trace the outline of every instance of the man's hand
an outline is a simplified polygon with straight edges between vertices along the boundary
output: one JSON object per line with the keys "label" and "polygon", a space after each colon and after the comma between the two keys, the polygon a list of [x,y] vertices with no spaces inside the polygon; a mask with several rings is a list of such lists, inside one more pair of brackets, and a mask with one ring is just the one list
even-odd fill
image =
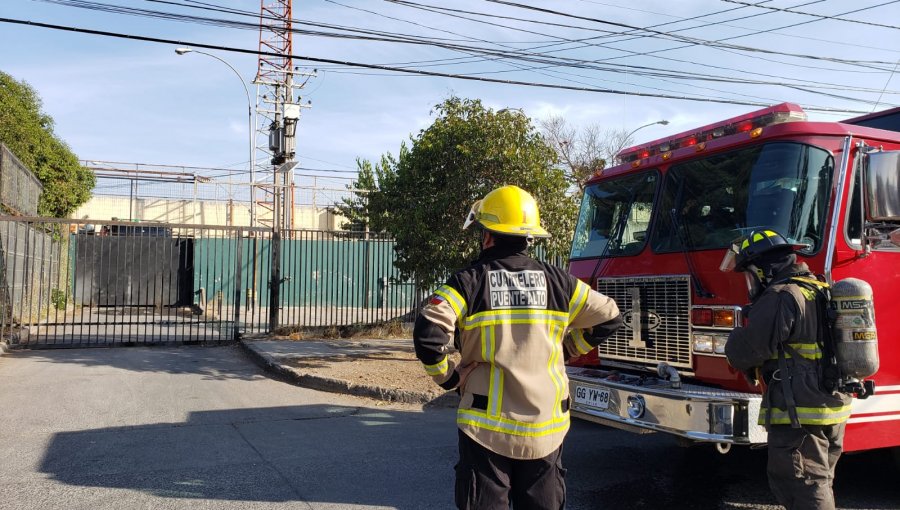
{"label": "man's hand", "polygon": [[458,367],[457,371],[459,375],[459,382],[456,388],[462,389],[464,386],[469,375],[474,369],[478,364],[478,362],[474,361],[466,365]]}

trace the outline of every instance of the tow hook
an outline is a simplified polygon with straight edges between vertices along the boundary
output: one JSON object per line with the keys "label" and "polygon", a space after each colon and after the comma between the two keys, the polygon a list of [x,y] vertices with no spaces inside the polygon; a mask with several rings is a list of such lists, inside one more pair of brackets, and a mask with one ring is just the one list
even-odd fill
{"label": "tow hook", "polygon": [[719,453],[724,455],[730,452],[730,451],[732,444],[730,443],[716,443],[716,449]]}
{"label": "tow hook", "polygon": [[680,376],[676,369],[665,362],[660,362],[657,366],[657,372],[660,378],[669,381],[674,389],[680,389],[682,386]]}

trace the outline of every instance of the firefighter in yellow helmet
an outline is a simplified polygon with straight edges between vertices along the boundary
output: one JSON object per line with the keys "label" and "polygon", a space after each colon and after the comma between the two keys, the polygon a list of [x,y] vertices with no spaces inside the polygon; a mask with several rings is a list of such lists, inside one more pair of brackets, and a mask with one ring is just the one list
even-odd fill
{"label": "firefighter in yellow helmet", "polygon": [[760,410],[759,423],[768,430],[768,481],[776,499],[789,510],[833,510],[835,506],[832,489],[835,467],[842,450],[845,425],[850,413],[850,396],[837,390],[837,381],[829,379],[830,343],[827,339],[825,298],[820,289],[828,284],[818,281],[803,262],[798,262],[795,252],[800,246],[792,244],[780,234],[770,229],[757,229],[736,242],[726,255],[720,270],[743,272],[747,281],[751,303],[746,326],[732,330],[724,349],[730,365],[746,373],[759,374],[766,387]]}
{"label": "firefighter in yellow helmet", "polygon": [[[480,226],[482,251],[475,263],[453,275],[433,293],[414,325],[414,348],[426,371],[442,388],[459,391],[461,398],[457,414],[460,458],[456,468],[455,500],[459,509],[508,509],[511,502],[515,508],[559,510],[565,506],[564,470],[561,463],[562,443],[569,427],[569,399],[565,360],[585,354],[609,336],[623,323],[614,300],[598,293],[563,270],[531,258],[526,253],[531,240],[551,235],[541,226],[537,204],[530,194],[515,186],[503,186],[492,191],[474,205],[463,227]],[[462,357],[458,367],[447,356],[456,345]]]}

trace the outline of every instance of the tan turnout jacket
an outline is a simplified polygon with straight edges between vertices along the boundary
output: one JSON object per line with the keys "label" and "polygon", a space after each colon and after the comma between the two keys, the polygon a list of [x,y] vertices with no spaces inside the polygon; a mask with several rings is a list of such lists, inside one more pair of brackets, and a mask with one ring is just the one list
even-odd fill
{"label": "tan turnout jacket", "polygon": [[569,427],[569,405],[568,382],[564,364],[567,358],[586,353],[613,333],[622,321],[614,300],[592,290],[584,283],[560,269],[530,258],[525,253],[488,248],[474,264],[452,276],[431,298],[416,321],[414,339],[417,355],[436,382],[446,389],[456,388],[460,378],[448,356],[455,346],[461,352],[461,365],[478,362],[460,391],[461,399],[457,416],[458,427],[472,439],[494,452],[513,459],[535,459],[547,456],[560,446]]}

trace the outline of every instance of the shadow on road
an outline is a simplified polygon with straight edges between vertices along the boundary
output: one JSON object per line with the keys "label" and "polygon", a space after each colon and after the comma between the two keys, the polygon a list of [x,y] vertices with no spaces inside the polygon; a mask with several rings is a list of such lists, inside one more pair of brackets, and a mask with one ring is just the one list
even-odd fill
{"label": "shadow on road", "polygon": [[448,508],[450,503],[455,445],[451,417],[446,411],[437,419],[429,414],[338,406],[310,405],[191,413],[186,422],[135,427],[118,427],[54,434],[38,469],[57,481],[68,485],[136,490],[159,497],[271,502],[302,501],[373,505],[401,508]]}
{"label": "shadow on road", "polygon": [[[163,498],[228,500],[278,503],[296,501],[409,509],[452,508],[453,466],[456,456],[453,410],[413,412],[330,405],[293,406],[194,412],[184,422],[57,433],[50,439],[39,469],[51,479],[67,485],[133,490]],[[739,449],[724,457],[709,447],[679,448],[666,436],[639,436],[577,422],[565,445],[570,510],[606,508],[672,509],[776,508],[765,478],[766,451]],[[886,451],[846,456],[840,463],[836,490],[839,508],[891,509],[900,507],[895,485],[897,474]]]}
{"label": "shadow on road", "polygon": [[149,372],[173,374],[200,374],[203,379],[216,380],[236,379],[249,380],[263,379],[267,377],[252,364],[247,363],[243,355],[235,356],[234,352],[242,352],[236,344],[224,346],[184,346],[174,349],[169,346],[153,346],[77,349],[66,349],[64,355],[55,350],[16,350],[6,355],[16,358],[28,359],[51,364],[76,364],[88,367],[105,367],[136,372]]}
{"label": "shadow on road", "polygon": [[[694,510],[721,509],[780,509],[769,489],[766,474],[767,453],[765,449],[734,448],[726,455],[718,454],[710,444],[679,448],[672,437],[658,434],[638,436],[576,421],[566,441],[566,464],[569,471],[568,478],[570,507],[584,508]],[[896,485],[900,471],[888,449],[844,455],[839,462],[834,489],[838,509],[900,509],[900,497]],[[595,450],[592,455],[578,455],[578,448]],[[601,451],[590,443],[606,443]],[[593,483],[602,478],[603,483]]]}

